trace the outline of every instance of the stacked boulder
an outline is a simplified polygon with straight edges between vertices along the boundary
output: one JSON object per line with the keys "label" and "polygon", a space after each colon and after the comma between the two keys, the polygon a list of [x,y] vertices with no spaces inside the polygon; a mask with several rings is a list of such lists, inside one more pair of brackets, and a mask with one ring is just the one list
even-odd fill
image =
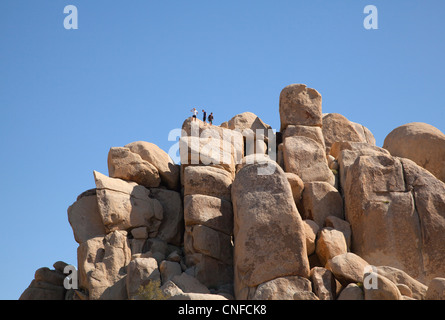
{"label": "stacked boulder", "polygon": [[56,262],[53,270],[46,268],[37,269],[34,279],[19,299],[160,299],[203,300],[214,299],[377,300],[445,299],[445,185],[442,173],[445,135],[433,127],[423,124],[408,124],[393,131],[386,139],[384,148],[377,147],[372,133],[365,127],[335,113],[322,114],[322,99],[319,92],[302,84],[292,84],[282,89],[279,102],[281,129],[276,133],[255,114],[248,112],[239,114],[217,127],[192,118],[184,120],[179,141],[180,165],[174,163],[168,154],[152,143],[137,141],[122,147],[112,147],[108,154],[108,176],[94,171],[95,188],[82,193],[68,209],[68,218],[77,244],[78,288],[66,289],[65,262]]}

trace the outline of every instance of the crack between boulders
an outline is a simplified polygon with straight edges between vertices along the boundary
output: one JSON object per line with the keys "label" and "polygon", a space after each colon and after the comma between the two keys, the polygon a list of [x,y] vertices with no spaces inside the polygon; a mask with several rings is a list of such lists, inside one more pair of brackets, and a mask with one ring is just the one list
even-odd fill
{"label": "crack between boulders", "polygon": [[424,235],[422,222],[417,206],[415,198],[415,191],[413,186],[407,183],[405,167],[402,160],[401,162],[399,158],[402,167],[403,177],[406,192],[412,193],[411,194],[411,195],[414,207],[414,211],[418,221],[420,232],[419,244],[421,268],[421,276],[424,278],[426,275],[424,266],[423,251],[424,253],[423,246],[424,248],[423,243]]}

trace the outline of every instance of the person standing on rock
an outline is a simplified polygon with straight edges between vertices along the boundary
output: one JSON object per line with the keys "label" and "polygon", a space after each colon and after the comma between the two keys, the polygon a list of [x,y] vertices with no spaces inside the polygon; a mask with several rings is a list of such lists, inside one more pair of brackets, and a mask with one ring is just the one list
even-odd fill
{"label": "person standing on rock", "polygon": [[208,120],[210,124],[211,126],[213,122],[213,112],[211,112],[208,118]]}
{"label": "person standing on rock", "polygon": [[192,118],[193,116],[193,121],[196,121],[198,112],[196,108],[194,108],[190,111],[192,112],[193,112]]}
{"label": "person standing on rock", "polygon": [[203,109],[202,108],[203,118],[203,122],[206,123],[207,114],[205,110]]}

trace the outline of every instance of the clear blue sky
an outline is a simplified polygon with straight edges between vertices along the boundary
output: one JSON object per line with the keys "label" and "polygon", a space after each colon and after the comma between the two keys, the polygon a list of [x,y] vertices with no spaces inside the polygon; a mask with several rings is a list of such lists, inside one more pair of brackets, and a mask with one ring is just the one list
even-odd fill
{"label": "clear blue sky", "polygon": [[[290,83],[303,83],[318,90],[323,95],[323,111],[341,113],[349,119],[364,125],[373,132],[380,147],[389,131],[400,125],[416,121],[430,123],[445,132],[445,97],[444,93],[445,55],[445,0],[416,1],[350,0],[339,1],[295,0],[179,1],[27,0],[1,0],[0,5],[0,118],[1,166],[0,299],[17,299],[33,278],[36,268],[50,266],[58,259],[77,266],[76,246],[66,211],[81,192],[94,187],[93,170],[107,174],[107,156],[109,148],[140,140],[151,141],[167,151],[173,143],[167,140],[169,130],[179,127],[195,105],[214,112],[216,125],[243,111],[251,111],[279,130],[278,100],[281,89]],[[379,30],[364,30],[364,8],[368,3],[378,7]],[[71,4],[78,7],[79,30],[65,30],[63,8]]]}

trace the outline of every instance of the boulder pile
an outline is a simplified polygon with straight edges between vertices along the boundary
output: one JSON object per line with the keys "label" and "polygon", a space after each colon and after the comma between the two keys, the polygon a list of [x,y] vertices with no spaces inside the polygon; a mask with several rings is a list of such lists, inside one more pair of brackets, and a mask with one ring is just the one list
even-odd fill
{"label": "boulder pile", "polygon": [[278,133],[251,112],[240,113],[217,127],[192,118],[184,120],[179,141],[180,164],[176,164],[168,154],[152,143],[141,141],[110,148],[108,155],[108,175],[94,171],[95,188],[81,193],[68,209],[68,219],[78,246],[76,274],[67,275],[67,263],[57,261],[53,269],[40,268],[20,299],[115,300],[129,299],[238,300],[445,300],[445,135],[434,127],[421,123],[412,123],[397,128],[387,136],[383,148],[377,147],[371,131],[339,114],[323,114],[321,93],[302,84],[292,84],[282,90],[279,100],[280,128]]}

